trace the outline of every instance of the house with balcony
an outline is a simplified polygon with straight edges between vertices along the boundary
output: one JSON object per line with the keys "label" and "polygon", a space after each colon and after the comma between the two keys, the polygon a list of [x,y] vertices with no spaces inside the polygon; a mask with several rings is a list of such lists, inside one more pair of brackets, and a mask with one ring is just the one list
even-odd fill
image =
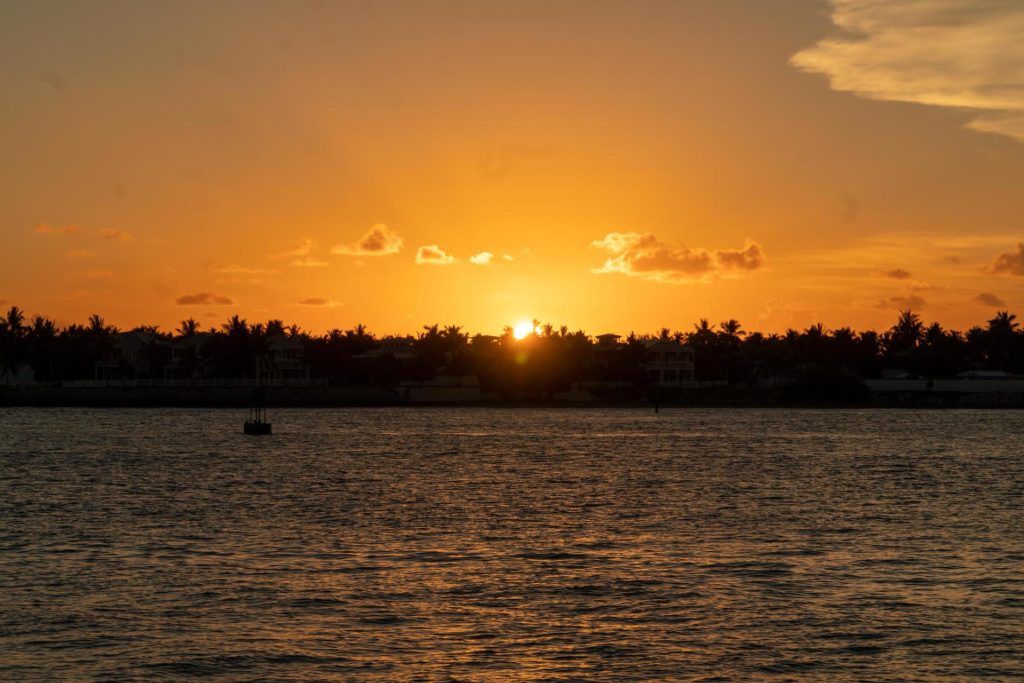
{"label": "house with balcony", "polygon": [[310,367],[305,363],[304,344],[302,338],[281,334],[276,334],[269,338],[267,343],[268,357],[267,365],[261,371],[263,380],[268,382],[301,380],[308,381],[310,377]]}
{"label": "house with balcony", "polygon": [[646,353],[643,366],[648,380],[653,384],[660,387],[677,387],[694,380],[694,356],[693,349],[675,340],[656,339],[646,342]]}
{"label": "house with balcony", "polygon": [[187,380],[203,379],[206,375],[209,357],[205,349],[214,336],[208,332],[199,332],[186,336],[180,337],[171,342],[171,352],[170,361],[165,368],[164,376],[168,379]]}
{"label": "house with balcony", "polygon": [[163,338],[142,330],[117,333],[112,347],[94,366],[95,380],[117,380],[143,378],[151,378],[154,372],[160,372],[164,363],[170,355],[169,345]]}
{"label": "house with balcony", "polygon": [[381,340],[378,347],[352,356],[352,361],[365,363],[372,362],[385,357],[391,357],[398,361],[412,361],[415,357],[415,338],[408,336],[402,337],[387,337]]}

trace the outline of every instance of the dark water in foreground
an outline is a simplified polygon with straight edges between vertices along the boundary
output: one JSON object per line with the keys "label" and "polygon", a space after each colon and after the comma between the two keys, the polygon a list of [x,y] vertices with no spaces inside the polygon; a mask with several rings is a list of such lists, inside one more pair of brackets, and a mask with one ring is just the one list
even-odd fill
{"label": "dark water in foreground", "polygon": [[1024,676],[1024,413],[752,410],[599,410],[381,409],[272,411],[277,435],[263,440],[242,437],[239,411],[0,409],[0,679],[178,680],[198,676],[227,680],[623,680],[752,679],[865,680],[1016,678]]}

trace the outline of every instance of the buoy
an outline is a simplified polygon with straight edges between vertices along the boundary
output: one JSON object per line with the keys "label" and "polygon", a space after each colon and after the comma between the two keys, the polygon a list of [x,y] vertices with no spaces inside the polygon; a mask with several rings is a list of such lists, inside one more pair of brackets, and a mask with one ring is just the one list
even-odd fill
{"label": "buoy", "polygon": [[272,430],[271,423],[266,420],[265,410],[261,408],[250,408],[249,417],[243,425],[243,433],[247,435],[268,435],[272,434]]}

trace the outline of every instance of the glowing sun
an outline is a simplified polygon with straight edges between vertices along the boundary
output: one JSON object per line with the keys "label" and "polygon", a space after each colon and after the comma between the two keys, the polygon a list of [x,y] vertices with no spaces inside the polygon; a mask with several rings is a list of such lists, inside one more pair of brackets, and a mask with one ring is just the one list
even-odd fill
{"label": "glowing sun", "polygon": [[523,320],[516,323],[513,328],[513,335],[516,340],[521,340],[531,334],[537,332],[532,322]]}

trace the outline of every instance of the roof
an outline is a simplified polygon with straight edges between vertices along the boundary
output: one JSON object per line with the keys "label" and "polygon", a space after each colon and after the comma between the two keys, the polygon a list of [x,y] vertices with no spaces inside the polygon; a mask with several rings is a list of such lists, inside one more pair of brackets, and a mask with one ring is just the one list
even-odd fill
{"label": "roof", "polygon": [[653,339],[644,342],[645,347],[649,350],[662,351],[692,351],[692,348],[679,342],[672,340]]}

